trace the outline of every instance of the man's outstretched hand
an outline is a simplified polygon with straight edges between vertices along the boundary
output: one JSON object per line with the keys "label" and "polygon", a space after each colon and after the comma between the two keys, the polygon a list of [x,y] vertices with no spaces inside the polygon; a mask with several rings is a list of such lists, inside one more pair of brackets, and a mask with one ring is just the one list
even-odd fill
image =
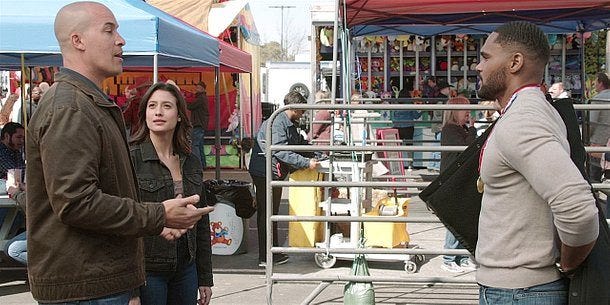
{"label": "man's outstretched hand", "polygon": [[193,228],[194,224],[201,219],[202,216],[209,213],[215,209],[212,207],[197,208],[196,205],[200,199],[199,195],[194,195],[189,197],[170,199],[163,202],[165,209],[165,227],[179,229],[188,229]]}

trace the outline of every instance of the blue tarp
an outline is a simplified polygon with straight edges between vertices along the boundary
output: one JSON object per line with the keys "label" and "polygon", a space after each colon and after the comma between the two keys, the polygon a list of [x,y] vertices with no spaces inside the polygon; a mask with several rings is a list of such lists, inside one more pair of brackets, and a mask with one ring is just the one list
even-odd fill
{"label": "blue tarp", "polygon": [[[124,67],[153,67],[153,55],[158,54],[158,66],[172,67],[219,66],[219,44],[216,38],[195,28],[140,0],[95,0],[110,8],[119,23],[119,32],[127,43],[123,48]],[[18,68],[21,63],[21,54],[25,55],[26,66],[62,66],[59,46],[54,35],[53,25],[55,16],[59,9],[74,0],[0,0],[0,68]]]}

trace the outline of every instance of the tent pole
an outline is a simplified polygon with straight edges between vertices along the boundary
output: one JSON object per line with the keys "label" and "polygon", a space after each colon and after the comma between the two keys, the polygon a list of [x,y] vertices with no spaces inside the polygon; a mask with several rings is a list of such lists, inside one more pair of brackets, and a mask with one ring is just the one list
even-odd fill
{"label": "tent pole", "polygon": [[153,56],[153,84],[158,82],[158,55],[156,52]]}
{"label": "tent pole", "polygon": [[214,70],[215,75],[214,79],[215,87],[215,160],[216,164],[215,169],[215,179],[220,180],[220,155],[219,153],[221,149],[220,134],[220,101],[219,78],[219,67],[215,67]]}
{"label": "tent pole", "polygon": [[250,85],[249,89],[250,93],[250,136],[253,140],[254,138],[254,113],[253,104],[254,106],[253,97],[253,81],[252,74],[250,71],[249,76],[249,81]]}
{"label": "tent pole", "polygon": [[[336,104],[336,97],[337,91],[336,93],[337,79],[337,67],[338,49],[337,45],[338,35],[338,24],[340,4],[340,0],[335,0],[335,6],[336,12],[333,24],[333,55],[332,70],[331,93],[331,104]],[[347,56],[344,53],[343,56]]]}
{"label": "tent pole", "polygon": [[22,121],[24,127],[25,125],[25,121],[23,121],[23,119],[26,115],[26,101],[25,96],[26,98],[25,81],[26,74],[25,63],[25,58],[23,53],[21,53],[21,78],[20,76],[21,95],[20,100],[21,98]]}

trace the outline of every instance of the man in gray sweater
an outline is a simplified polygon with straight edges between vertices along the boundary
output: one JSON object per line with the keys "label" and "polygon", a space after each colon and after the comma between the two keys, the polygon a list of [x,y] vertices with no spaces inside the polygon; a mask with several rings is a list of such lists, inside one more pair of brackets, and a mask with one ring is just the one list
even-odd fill
{"label": "man in gray sweater", "polygon": [[488,139],[481,154],[480,179],[483,184],[483,197],[480,215],[476,258],[480,266],[476,278],[480,286],[480,304],[512,304],[513,299],[521,299],[520,304],[568,304],[568,282],[565,278],[581,264],[593,247],[598,234],[598,213],[589,185],[571,160],[566,128],[559,114],[547,100],[539,85],[549,58],[549,46],[545,34],[535,25],[525,22],[510,22],[499,27],[490,35],[481,50],[481,62],[476,66],[483,82],[478,95],[484,100],[497,100],[502,107],[501,116]]}

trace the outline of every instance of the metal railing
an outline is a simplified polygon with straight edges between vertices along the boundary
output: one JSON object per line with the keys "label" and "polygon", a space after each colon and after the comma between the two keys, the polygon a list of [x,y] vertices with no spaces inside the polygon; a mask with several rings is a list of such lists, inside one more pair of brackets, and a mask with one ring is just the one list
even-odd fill
{"label": "metal railing", "polygon": [[[334,145],[331,141],[330,145],[267,145],[265,149],[266,163],[266,183],[267,187],[266,218],[267,234],[266,238],[267,260],[265,274],[267,281],[267,303],[272,305],[273,283],[278,282],[304,281],[321,282],[317,288],[313,290],[303,304],[310,302],[334,281],[382,282],[391,283],[416,282],[435,283],[476,283],[471,279],[444,277],[416,277],[359,276],[343,275],[301,276],[280,274],[273,275],[273,253],[316,253],[379,254],[436,255],[468,255],[468,250],[388,248],[330,248],[327,233],[325,248],[283,247],[272,246],[273,222],[324,222],[328,231],[328,223],[347,222],[397,222],[420,223],[440,223],[438,218],[432,217],[354,216],[331,216],[328,209],[325,216],[272,215],[272,188],[288,186],[293,187],[339,187],[382,188],[410,187],[420,189],[425,188],[430,182],[400,181],[318,181],[313,182],[293,181],[273,181],[271,167],[272,163],[271,156],[274,151],[285,150],[298,152],[313,151],[322,151],[332,153],[337,151],[360,152],[450,152],[465,150],[465,146],[357,146]],[[417,104],[407,105],[385,104],[378,105],[370,104],[324,104],[310,105],[299,104],[280,107],[269,116],[269,122],[273,121],[279,113],[291,109],[318,110],[362,110],[385,111],[408,110],[430,111],[439,110],[495,110],[492,106],[473,105]],[[606,105],[575,105],[575,110],[610,110],[610,103]],[[595,147],[589,146],[584,148],[588,152],[610,152],[608,147]],[[591,184],[595,190],[603,190],[610,189],[610,184],[598,183]],[[271,143],[271,123],[266,125],[266,143]],[[374,102],[380,99],[369,99]]]}

